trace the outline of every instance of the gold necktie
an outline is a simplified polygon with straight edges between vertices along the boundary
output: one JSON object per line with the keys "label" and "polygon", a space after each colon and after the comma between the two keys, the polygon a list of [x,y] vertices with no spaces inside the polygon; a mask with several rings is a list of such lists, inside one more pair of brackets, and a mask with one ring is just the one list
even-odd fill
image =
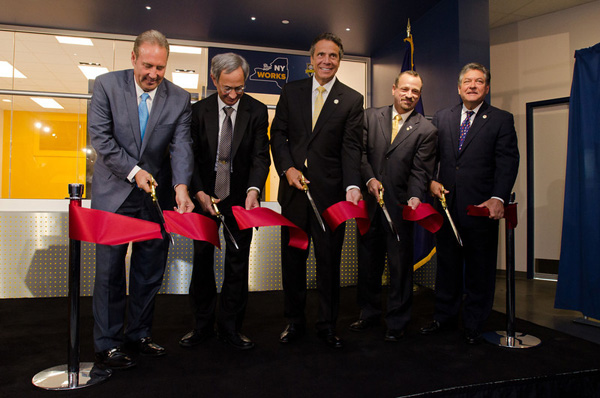
{"label": "gold necktie", "polygon": [[314,130],[316,123],[323,106],[323,93],[325,90],[325,88],[321,86],[317,87],[318,93],[315,100],[313,115],[312,120],[312,129]]}
{"label": "gold necktie", "polygon": [[401,116],[400,114],[396,114],[393,119],[392,128],[392,135],[391,142],[393,142],[395,138],[398,133],[399,129],[399,122],[401,118]]}

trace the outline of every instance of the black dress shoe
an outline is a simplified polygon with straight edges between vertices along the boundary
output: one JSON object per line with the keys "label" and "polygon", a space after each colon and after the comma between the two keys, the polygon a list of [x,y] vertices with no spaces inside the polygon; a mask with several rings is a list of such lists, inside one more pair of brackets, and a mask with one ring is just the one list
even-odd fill
{"label": "black dress shoe", "polygon": [[358,320],[352,323],[349,327],[350,330],[353,331],[357,332],[361,332],[365,331],[370,328],[374,325],[374,321],[367,319],[358,319]]}
{"label": "black dress shoe", "polygon": [[424,335],[428,335],[436,333],[441,330],[442,326],[441,325],[438,321],[434,320],[431,323],[425,326],[420,329],[420,333]]}
{"label": "black dress shoe", "polygon": [[99,352],[96,353],[96,363],[100,368],[105,369],[126,369],[132,367],[136,365],[136,361],[122,351],[120,347],[114,347],[114,348]]}
{"label": "black dress shoe", "polygon": [[187,348],[195,346],[204,342],[208,340],[214,336],[214,331],[212,330],[204,329],[200,330],[194,329],[182,337],[179,341],[179,345]]}
{"label": "black dress shoe", "polygon": [[286,344],[291,343],[299,339],[305,333],[305,329],[304,325],[289,323],[280,335],[279,339],[280,343]]}
{"label": "black dress shoe", "polygon": [[466,343],[472,345],[476,345],[480,343],[482,339],[481,333],[479,331],[469,330],[465,330],[465,339]]}
{"label": "black dress shoe", "polygon": [[386,332],[384,339],[387,342],[398,342],[404,335],[404,330],[400,329],[388,329]]}
{"label": "black dress shoe", "polygon": [[249,338],[238,332],[232,333],[219,333],[219,339],[224,342],[232,346],[237,349],[242,350],[246,350],[254,348],[255,345]]}
{"label": "black dress shoe", "polygon": [[332,329],[326,329],[322,330],[319,330],[317,333],[318,337],[330,347],[333,348],[342,348],[343,346],[343,341],[336,335],[334,330]]}
{"label": "black dress shoe", "polygon": [[145,337],[140,339],[135,343],[135,347],[138,353],[145,356],[150,356],[155,357],[162,356],[166,354],[165,348],[153,342],[151,337]]}

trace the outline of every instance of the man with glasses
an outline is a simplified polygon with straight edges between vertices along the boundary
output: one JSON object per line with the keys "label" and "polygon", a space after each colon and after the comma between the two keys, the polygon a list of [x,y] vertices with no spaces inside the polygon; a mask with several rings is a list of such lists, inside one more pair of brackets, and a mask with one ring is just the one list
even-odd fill
{"label": "man with glasses", "polygon": [[215,319],[219,338],[233,347],[243,350],[254,348],[254,343],[240,332],[247,304],[248,292],[249,255],[253,229],[240,230],[232,213],[232,206],[240,206],[248,210],[259,207],[260,192],[265,183],[270,165],[268,146],[268,113],[265,105],[244,93],[244,85],[249,73],[249,65],[243,57],[233,53],[215,55],[211,63],[211,78],[218,92],[192,105],[191,130],[195,160],[191,189],[199,205],[195,207],[202,215],[217,216],[216,209],[224,216],[224,221],[235,241],[224,231],[226,246],[224,262],[224,277],[221,291],[218,301],[214,271],[214,247],[206,242],[194,240],[193,271],[189,294],[195,321],[194,329],[185,335],[178,343],[183,347],[191,347],[206,341],[214,335]]}

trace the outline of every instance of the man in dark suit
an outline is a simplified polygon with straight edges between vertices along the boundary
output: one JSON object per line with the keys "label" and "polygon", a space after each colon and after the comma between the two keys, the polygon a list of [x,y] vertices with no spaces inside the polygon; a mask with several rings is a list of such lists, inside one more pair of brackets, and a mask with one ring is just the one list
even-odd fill
{"label": "man in dark suit", "polygon": [[[343,53],[343,48],[340,38],[330,33],[325,33],[315,38],[310,48],[311,61],[314,68],[314,77],[289,83],[283,88],[271,129],[271,144],[274,162],[280,177],[278,200],[282,207],[282,214],[312,237],[317,265],[317,288],[319,296],[319,311],[316,326],[318,335],[329,347],[340,348],[343,344],[335,329],[339,306],[340,264],[344,230],[342,226],[332,232],[328,227],[323,231],[303,190],[301,179],[305,178],[319,213],[323,212],[332,205],[345,199],[356,204],[362,197],[359,187],[362,146],[363,98],[359,93],[343,84],[335,78]],[[304,334],[306,321],[304,313],[306,301],[306,262],[309,251],[288,247],[289,231],[282,228],[282,276],[285,299],[284,314],[289,323],[280,337],[280,343],[290,343]]]}
{"label": "man in dark suit", "polygon": [[[463,243],[461,248],[449,223],[445,222],[437,235],[437,265],[434,321],[420,330],[422,334],[431,334],[440,330],[456,328],[461,304],[466,343],[475,344],[479,342],[482,328],[492,309],[495,286],[499,221],[502,217],[518,172],[519,158],[516,133],[512,114],[489,105],[484,100],[490,89],[490,73],[482,64],[471,63],[464,66],[459,76],[458,89],[462,104],[436,112],[432,122],[439,130],[438,148],[439,170],[430,185],[431,194],[439,198],[445,193],[449,210]],[[468,204],[489,209],[489,218],[468,216],[467,211]]]}
{"label": "man in dark suit", "polygon": [[[385,319],[387,327],[384,341],[395,342],[400,339],[409,320],[412,303],[413,222],[403,220],[401,205],[408,205],[415,210],[424,198],[433,172],[437,142],[437,129],[414,109],[419,101],[422,87],[422,78],[415,71],[406,71],[398,75],[392,87],[394,102],[392,106],[366,109],[365,114],[364,141],[365,151],[362,158],[362,176],[367,188],[366,198],[371,224],[369,231],[361,238],[358,253],[358,303],[361,310],[359,319],[350,325],[352,331],[364,331],[378,322],[381,315],[381,280],[385,265],[386,252],[390,279],[390,284]],[[400,242],[389,225],[381,208],[378,204],[380,192],[383,193],[384,202],[400,238]]]}
{"label": "man in dark suit", "polygon": [[235,247],[228,234],[224,233],[226,244],[226,252],[224,262],[224,278],[217,308],[217,295],[214,271],[214,246],[206,242],[194,241],[193,273],[190,288],[190,297],[195,319],[195,328],[180,340],[180,346],[190,347],[205,341],[214,334],[215,312],[217,312],[217,327],[220,339],[239,349],[251,349],[255,344],[240,332],[248,298],[248,277],[250,244],[252,239],[252,229],[239,230],[232,212],[232,206],[241,206],[248,210],[259,207],[259,197],[269,171],[270,159],[268,149],[268,116],[266,106],[248,95],[244,95],[244,84],[249,74],[249,66],[245,59],[233,53],[215,55],[211,63],[211,78],[218,92],[193,105],[191,130],[195,160],[191,189],[200,206],[195,207],[204,215],[216,215],[211,202],[212,197],[239,247]]}
{"label": "man in dark suit", "polygon": [[[178,212],[189,212],[194,208],[186,190],[191,177],[193,163],[190,133],[190,95],[164,78],[170,46],[163,34],[152,30],[143,33],[136,38],[131,57],[133,70],[116,71],[100,76],[96,79],[88,115],[88,130],[92,144],[98,155],[94,170],[92,188],[92,208],[160,223],[159,214],[151,200],[151,175],[164,187],[174,187]],[[163,238],[133,243],[130,263],[129,286],[129,301],[126,294],[125,261],[128,245],[96,245],[96,271],[93,299],[94,325],[94,343],[98,362],[110,368],[125,368],[135,365],[135,360],[120,349],[126,343],[143,355],[160,356],[165,353],[165,349],[152,341],[151,333],[155,296],[160,288],[166,264],[169,242],[163,233]],[[129,323],[125,327],[126,302]],[[167,188],[165,192],[173,193],[173,188]],[[172,179],[165,178],[172,173]]]}

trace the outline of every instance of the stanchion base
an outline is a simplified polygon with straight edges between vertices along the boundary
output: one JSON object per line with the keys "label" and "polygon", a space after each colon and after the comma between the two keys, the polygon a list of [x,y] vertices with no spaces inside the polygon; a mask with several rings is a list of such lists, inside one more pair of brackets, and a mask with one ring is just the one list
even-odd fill
{"label": "stanchion base", "polygon": [[524,333],[516,332],[514,337],[509,337],[507,331],[498,331],[494,332],[487,332],[483,334],[483,338],[488,342],[492,344],[508,348],[531,348],[537,346],[541,344],[541,340],[534,336],[528,335]]}
{"label": "stanchion base", "polygon": [[78,378],[76,373],[70,373],[68,370],[68,365],[61,365],[46,369],[36,374],[32,379],[32,383],[37,387],[48,390],[69,390],[82,388],[94,385],[102,382],[108,379],[113,372],[109,369],[101,369],[90,362],[80,363]]}

